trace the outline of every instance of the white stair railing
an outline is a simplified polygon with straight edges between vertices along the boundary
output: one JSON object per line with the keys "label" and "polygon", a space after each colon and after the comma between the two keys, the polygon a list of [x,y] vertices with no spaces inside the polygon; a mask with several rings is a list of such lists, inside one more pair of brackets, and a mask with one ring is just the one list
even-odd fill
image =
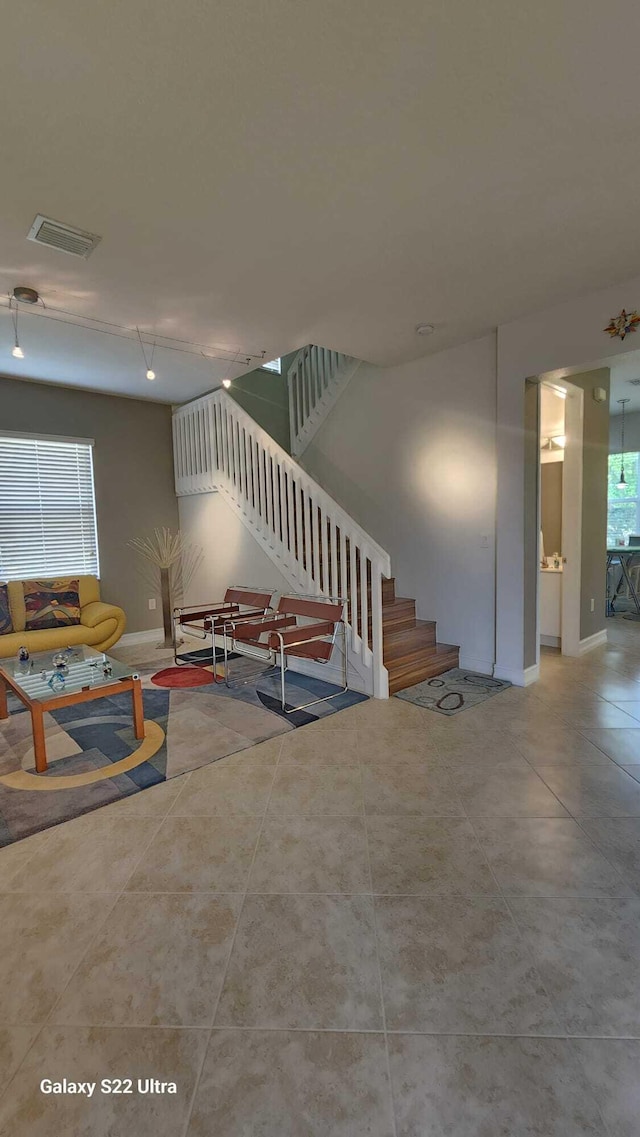
{"label": "white stair railing", "polygon": [[309,443],[360,364],[359,360],[344,354],[314,345],[308,345],[299,351],[287,373],[290,427],[291,453],[298,457]]}
{"label": "white stair railing", "polygon": [[382,624],[382,578],[390,575],[390,557],[259,425],[222,390],[180,407],[173,416],[175,483],[177,496],[219,490],[295,590],[308,595],[345,597],[348,607],[350,662],[365,691],[382,698],[388,695],[388,675],[383,663]]}

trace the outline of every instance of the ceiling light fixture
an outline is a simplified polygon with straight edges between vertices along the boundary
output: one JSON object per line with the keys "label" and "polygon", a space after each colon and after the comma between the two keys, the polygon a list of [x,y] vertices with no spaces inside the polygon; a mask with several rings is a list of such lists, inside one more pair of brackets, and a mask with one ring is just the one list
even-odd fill
{"label": "ceiling light fixture", "polygon": [[416,326],[415,330],[418,335],[423,336],[428,336],[432,334],[435,330],[435,326],[430,323],[421,323]]}
{"label": "ceiling light fixture", "polygon": [[225,389],[229,389],[231,386],[231,379],[229,378],[225,378],[222,380],[222,384]]}
{"label": "ceiling light fixture", "polygon": [[14,345],[12,351],[12,356],[17,359],[24,360],[24,353],[19,343],[18,330],[18,310],[17,305],[13,306],[10,299],[10,307],[14,329]]}
{"label": "ceiling light fixture", "polygon": [[564,449],[566,445],[566,435],[559,435],[557,436],[553,436],[551,440],[558,448]]}
{"label": "ceiling light fixture", "polygon": [[145,351],[145,347],[138,326],[136,329],[146,369],[146,378],[149,380],[155,380],[157,374],[153,371],[152,366],[153,358],[155,350],[155,339],[152,346],[150,358],[148,359]]}
{"label": "ceiling light fixture", "polygon": [[35,289],[24,286],[16,286],[13,290],[13,299],[31,305],[37,304],[40,299],[39,293]]}
{"label": "ceiling light fixture", "polygon": [[625,417],[625,404],[631,401],[627,398],[616,400],[622,407],[621,440],[621,461],[620,478],[616,488],[621,489],[627,488],[627,484],[624,472],[624,439]]}

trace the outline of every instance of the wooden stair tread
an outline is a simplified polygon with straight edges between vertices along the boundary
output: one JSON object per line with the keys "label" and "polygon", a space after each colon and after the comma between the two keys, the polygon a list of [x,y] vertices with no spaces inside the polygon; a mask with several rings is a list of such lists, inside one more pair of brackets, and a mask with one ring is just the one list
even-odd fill
{"label": "wooden stair tread", "polygon": [[389,694],[393,695],[428,679],[435,677],[452,668],[458,666],[459,660],[459,649],[451,645],[436,644],[430,655],[426,656],[421,660],[416,660],[414,663],[396,668],[388,666],[389,680]]}

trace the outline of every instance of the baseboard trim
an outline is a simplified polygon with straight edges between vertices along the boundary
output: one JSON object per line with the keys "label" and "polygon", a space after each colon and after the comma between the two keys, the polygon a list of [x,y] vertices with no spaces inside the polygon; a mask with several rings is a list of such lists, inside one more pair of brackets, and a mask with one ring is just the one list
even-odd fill
{"label": "baseboard trim", "polygon": [[124,646],[132,644],[147,642],[164,638],[164,628],[160,628],[128,633],[123,634],[118,642]]}
{"label": "baseboard trim", "polygon": [[579,654],[580,656],[589,652],[594,649],[607,643],[607,629],[605,628],[580,641],[579,646]]}
{"label": "baseboard trim", "polygon": [[477,672],[484,675],[493,676],[494,670],[494,665],[493,661],[465,655],[461,655],[459,661],[459,667],[462,669]]}
{"label": "baseboard trim", "polygon": [[540,637],[540,645],[555,648],[559,648],[561,645],[561,641],[560,637],[556,636],[545,635],[541,634]]}
{"label": "baseboard trim", "polygon": [[515,686],[526,687],[537,681],[540,677],[540,665],[536,664],[524,669],[519,669],[503,668],[498,665],[494,668],[493,677],[511,682]]}

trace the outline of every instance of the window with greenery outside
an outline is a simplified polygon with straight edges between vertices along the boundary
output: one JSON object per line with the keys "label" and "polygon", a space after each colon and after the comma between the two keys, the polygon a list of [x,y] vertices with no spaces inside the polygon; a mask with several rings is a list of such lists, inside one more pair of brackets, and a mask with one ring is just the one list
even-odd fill
{"label": "window with greenery outside", "polygon": [[[626,545],[630,534],[640,534],[640,514],[639,465],[640,453],[613,454],[609,456],[608,475],[608,507],[607,544],[610,548],[623,540]],[[621,466],[624,466],[626,484],[624,488],[618,488]]]}

